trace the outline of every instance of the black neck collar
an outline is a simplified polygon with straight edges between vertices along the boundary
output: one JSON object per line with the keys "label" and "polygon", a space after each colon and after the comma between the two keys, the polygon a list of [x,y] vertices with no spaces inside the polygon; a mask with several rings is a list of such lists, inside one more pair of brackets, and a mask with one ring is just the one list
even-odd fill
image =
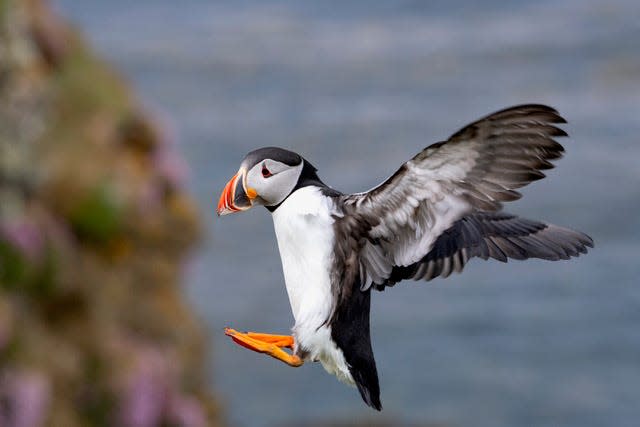
{"label": "black neck collar", "polygon": [[340,193],[332,189],[322,182],[316,173],[317,169],[303,158],[303,167],[297,183],[290,193],[279,204],[271,206],[264,206],[272,213],[287,200],[289,196],[299,189],[309,186],[313,186],[320,187],[326,195],[338,195]]}

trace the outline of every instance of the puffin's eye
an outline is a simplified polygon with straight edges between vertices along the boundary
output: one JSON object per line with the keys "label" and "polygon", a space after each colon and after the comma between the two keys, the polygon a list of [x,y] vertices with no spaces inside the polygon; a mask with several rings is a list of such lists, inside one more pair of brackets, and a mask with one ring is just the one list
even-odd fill
{"label": "puffin's eye", "polygon": [[272,176],[272,174],[263,163],[262,170],[262,175],[264,178],[268,178],[268,177]]}

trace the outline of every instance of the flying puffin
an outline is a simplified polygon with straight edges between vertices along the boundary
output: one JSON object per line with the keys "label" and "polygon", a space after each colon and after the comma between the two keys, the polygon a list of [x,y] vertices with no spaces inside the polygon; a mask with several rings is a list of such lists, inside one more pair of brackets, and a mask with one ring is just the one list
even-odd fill
{"label": "flying puffin", "polygon": [[243,211],[255,205],[264,205],[272,215],[288,295],[295,322],[290,336],[238,331],[226,327],[225,333],[241,346],[272,356],[295,368],[307,361],[320,361],[326,370],[342,381],[357,387],[366,404],[378,410],[382,409],[376,365],[371,345],[369,323],[371,290],[381,291],[405,279],[430,280],[462,271],[468,260],[475,257],[500,260],[537,258],[553,261],[577,256],[593,246],[592,238],[582,233],[554,225],[518,217],[502,211],[502,203],[519,199],[522,195],[514,190],[546,176],[540,171],[554,167],[551,162],[561,157],[564,149],[554,138],[568,135],[555,124],[566,123],[556,110],[547,106],[530,104],[508,108],[489,115],[459,130],[446,141],[430,145],[404,164],[387,180],[367,192],[344,194],[324,184],[317,175],[316,168],[299,154],[276,147],[261,148],[246,154],[237,173],[225,186],[217,207],[218,216]]}

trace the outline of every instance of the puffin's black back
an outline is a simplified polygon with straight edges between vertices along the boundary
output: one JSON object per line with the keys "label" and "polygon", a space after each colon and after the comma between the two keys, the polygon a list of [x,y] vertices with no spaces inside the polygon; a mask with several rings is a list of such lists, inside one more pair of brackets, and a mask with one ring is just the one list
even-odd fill
{"label": "puffin's black back", "polygon": [[364,401],[370,406],[380,411],[382,407],[380,400],[380,391],[376,365],[371,345],[370,334],[370,290],[362,292],[357,288],[351,295],[347,303],[340,304],[337,308],[332,323],[332,338],[343,353],[351,374]]}

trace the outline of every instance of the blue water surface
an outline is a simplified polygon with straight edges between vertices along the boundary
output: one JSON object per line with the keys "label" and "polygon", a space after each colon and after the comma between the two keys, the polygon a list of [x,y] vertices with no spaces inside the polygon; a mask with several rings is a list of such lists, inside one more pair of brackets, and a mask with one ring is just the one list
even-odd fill
{"label": "blue water surface", "polygon": [[[210,379],[222,397],[230,422],[240,426],[274,426],[306,420],[353,420],[398,419],[408,422],[480,427],[513,426],[637,426],[640,419],[640,214],[640,3],[634,0],[485,1],[258,1],[217,2],[200,0],[55,0],[54,4],[86,33],[93,45],[135,85],[143,102],[167,117],[193,174],[188,184],[205,214],[207,238],[188,271],[188,292],[207,328],[212,344]],[[545,103],[555,107],[568,119],[565,157],[547,178],[524,189],[524,199],[506,206],[508,211],[585,231],[593,237],[597,246],[589,255],[567,262],[470,262],[463,274],[427,283],[408,282],[373,297],[372,328],[385,409],[380,416],[364,406],[355,390],[342,385],[314,364],[295,369],[237,347],[223,337],[222,326],[284,333],[293,325],[270,217],[263,209],[220,219],[213,213],[219,193],[247,151],[271,144],[297,150],[314,163],[327,183],[347,193],[373,187],[426,145],[443,139],[468,122],[502,107],[525,102]]]}

